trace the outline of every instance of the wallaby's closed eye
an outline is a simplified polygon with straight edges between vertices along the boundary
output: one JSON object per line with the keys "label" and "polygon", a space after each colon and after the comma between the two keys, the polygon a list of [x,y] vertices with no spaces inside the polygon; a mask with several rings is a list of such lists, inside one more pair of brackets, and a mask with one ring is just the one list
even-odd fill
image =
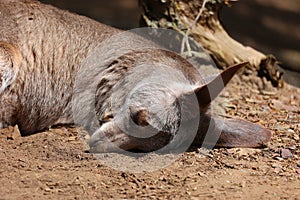
{"label": "wallaby's closed eye", "polygon": [[[193,144],[202,144],[209,125],[212,125],[212,130],[221,133],[216,145],[227,147],[257,147],[270,139],[272,133],[262,127],[246,121],[233,119],[225,121],[211,116],[207,113],[207,109],[212,100],[220,93],[222,88],[218,84],[222,79],[225,86],[236,72],[247,63],[242,63],[228,68],[209,83],[203,83],[201,75],[189,62],[174,53],[163,50],[145,49],[126,53],[111,61],[97,71],[96,89],[94,94],[95,100],[94,104],[97,121],[82,125],[93,131],[90,142],[91,152],[105,152],[116,151],[120,148],[125,150],[134,149],[145,151],[151,151],[161,148],[174,139],[184,120],[188,123],[198,118],[197,127],[198,131]],[[0,2],[0,128],[17,124],[23,135],[32,134],[53,125],[65,123],[74,123],[74,112],[79,115],[90,105],[86,99],[77,99],[80,106],[77,110],[72,108],[74,96],[77,92],[74,88],[79,71],[82,64],[99,44],[121,31],[84,17],[31,0],[10,0]],[[120,111],[121,115],[112,112],[114,105],[123,103],[116,101],[112,104],[112,96],[121,98],[128,95],[126,88],[114,89],[122,80],[126,86],[138,78],[146,80],[151,72],[149,67],[141,73],[137,67],[142,63],[146,63],[157,69],[157,63],[168,66],[182,74],[188,81],[183,83],[176,76],[172,77],[161,73],[157,82],[141,86],[133,92],[127,102],[127,107]],[[89,87],[83,83],[91,78],[83,76],[82,92]],[[193,96],[197,99],[197,105],[189,104]],[[107,51],[112,52],[120,48],[112,45]],[[188,107],[188,113],[182,113],[183,106]],[[169,90],[164,87],[167,83]]]}

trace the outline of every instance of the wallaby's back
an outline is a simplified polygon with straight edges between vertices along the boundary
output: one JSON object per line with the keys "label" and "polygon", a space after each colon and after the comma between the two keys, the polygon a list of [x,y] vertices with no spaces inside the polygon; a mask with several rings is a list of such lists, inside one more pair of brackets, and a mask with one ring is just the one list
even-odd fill
{"label": "wallaby's back", "polygon": [[[102,40],[119,31],[85,17],[70,13],[48,5],[42,4],[36,1],[19,1],[7,0],[0,3],[0,41],[14,45],[18,51],[21,61],[18,67],[19,70],[17,79],[10,87],[10,92],[6,91],[1,98],[1,108],[6,110],[4,116],[0,116],[9,124],[20,124],[20,128],[25,132],[30,133],[44,128],[51,125],[55,121],[64,113],[66,109],[70,109],[70,101],[72,93],[72,87],[74,79],[82,61],[90,51],[102,41]],[[14,116],[8,116],[13,113]]]}

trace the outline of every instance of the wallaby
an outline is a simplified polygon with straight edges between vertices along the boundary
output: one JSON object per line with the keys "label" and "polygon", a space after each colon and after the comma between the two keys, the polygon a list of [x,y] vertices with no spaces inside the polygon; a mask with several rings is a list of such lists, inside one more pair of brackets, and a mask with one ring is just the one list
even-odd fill
{"label": "wallaby", "polygon": [[[248,63],[241,63],[228,68],[208,83],[204,83],[200,74],[191,64],[177,54],[163,50],[146,49],[129,52],[107,63],[97,74],[94,108],[96,119],[96,124],[85,122],[81,123],[91,132],[90,147],[92,152],[112,152],[118,149],[131,150],[151,151],[161,148],[172,140],[178,131],[183,115],[187,116],[187,122],[198,120],[197,127],[197,135],[193,139],[194,144],[202,145],[210,123],[213,131],[220,132],[216,146],[225,147],[258,147],[271,139],[271,132],[261,126],[242,120],[236,119],[222,120],[207,113],[208,108],[211,102],[221,91],[222,87],[215,87],[222,78],[225,86],[236,72]],[[44,130],[53,125],[74,123],[74,111],[78,117],[81,111],[74,107],[74,103],[85,109],[89,104],[88,99],[74,98],[77,94],[75,88],[76,84],[76,77],[81,69],[82,63],[95,48],[113,35],[121,33],[122,31],[102,24],[91,19],[32,0],[2,0],[0,6],[0,128],[4,128],[10,125],[18,125],[22,135],[28,135]],[[169,83],[173,90],[168,92],[162,85],[148,84],[138,89],[131,95],[130,100],[121,117],[117,116],[112,111],[115,104],[123,104],[115,100],[112,105],[112,96],[122,98],[127,95],[128,91],[122,88],[114,89],[119,82],[129,85],[138,75],[141,80],[149,75],[150,71],[142,71],[137,67],[141,63],[147,63],[154,67],[158,63],[169,66],[173,69],[179,71],[188,81],[184,87],[177,88],[176,77],[170,78],[162,73],[162,79]],[[192,95],[196,97],[197,105],[191,105],[188,110],[196,112],[195,117],[192,112],[187,114],[179,113],[182,105],[189,106],[189,99]],[[82,85],[78,84],[83,92],[87,86],[83,83],[91,78],[82,76]],[[135,125],[134,134],[127,134],[130,129],[129,124]],[[149,135],[145,134],[146,129],[152,132],[156,130],[157,134]],[[108,51],[113,51],[116,47],[112,45]],[[142,69],[151,69],[146,67]]]}

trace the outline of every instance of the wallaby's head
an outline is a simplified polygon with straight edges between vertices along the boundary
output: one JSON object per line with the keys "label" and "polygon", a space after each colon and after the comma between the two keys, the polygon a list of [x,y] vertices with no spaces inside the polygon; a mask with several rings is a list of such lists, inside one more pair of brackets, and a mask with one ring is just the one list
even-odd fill
{"label": "wallaby's head", "polygon": [[[194,132],[194,137],[197,132],[200,121],[200,116],[205,114],[210,103],[221,91],[228,82],[239,69],[243,67],[247,63],[243,63],[230,67],[217,76],[211,81],[205,84],[201,83],[194,85],[187,82],[178,82],[176,75],[162,73],[157,77],[161,80],[156,80],[156,78],[145,79],[142,83],[133,88],[129,86],[133,77],[127,76],[120,85],[120,90],[115,92],[117,95],[112,103],[112,107],[115,108],[114,117],[112,121],[105,124],[97,131],[93,134],[90,144],[92,152],[115,151],[112,147],[107,148],[108,140],[111,144],[124,149],[136,149],[150,151],[162,148],[172,140],[180,132]],[[126,90],[127,87],[132,89],[123,96],[118,96],[121,90]],[[98,141],[103,141],[103,137],[107,139],[105,143]],[[193,135],[186,133],[190,136],[193,137]]]}
{"label": "wallaby's head", "polygon": [[128,107],[131,119],[137,125],[142,127],[149,126],[160,131],[168,133],[172,135],[176,134],[182,122],[195,119],[199,120],[199,116],[205,114],[212,100],[214,100],[224,87],[238,70],[248,63],[242,63],[237,65],[230,67],[217,76],[212,80],[206,84],[200,83],[197,85],[192,85],[185,83],[181,84],[178,82],[171,82],[172,78],[167,81],[162,80],[159,82],[144,84],[136,89],[133,92],[128,99],[128,103],[126,107]]}

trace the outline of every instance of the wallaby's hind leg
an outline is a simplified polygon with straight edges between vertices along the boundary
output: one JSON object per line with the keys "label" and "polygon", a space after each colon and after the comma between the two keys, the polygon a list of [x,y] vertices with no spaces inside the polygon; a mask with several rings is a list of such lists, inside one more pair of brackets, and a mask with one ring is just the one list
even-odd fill
{"label": "wallaby's hind leg", "polygon": [[0,40],[0,129],[4,128],[11,124],[13,120],[13,115],[15,110],[16,104],[16,99],[14,96],[13,92],[12,92],[8,90],[11,84],[16,80],[21,61],[21,57],[19,52],[17,48],[13,45],[6,42],[1,42]]}
{"label": "wallaby's hind leg", "polygon": [[15,46],[5,42],[0,42],[0,94],[10,85],[13,83],[17,76],[18,71],[21,60],[21,58],[19,52]]}

